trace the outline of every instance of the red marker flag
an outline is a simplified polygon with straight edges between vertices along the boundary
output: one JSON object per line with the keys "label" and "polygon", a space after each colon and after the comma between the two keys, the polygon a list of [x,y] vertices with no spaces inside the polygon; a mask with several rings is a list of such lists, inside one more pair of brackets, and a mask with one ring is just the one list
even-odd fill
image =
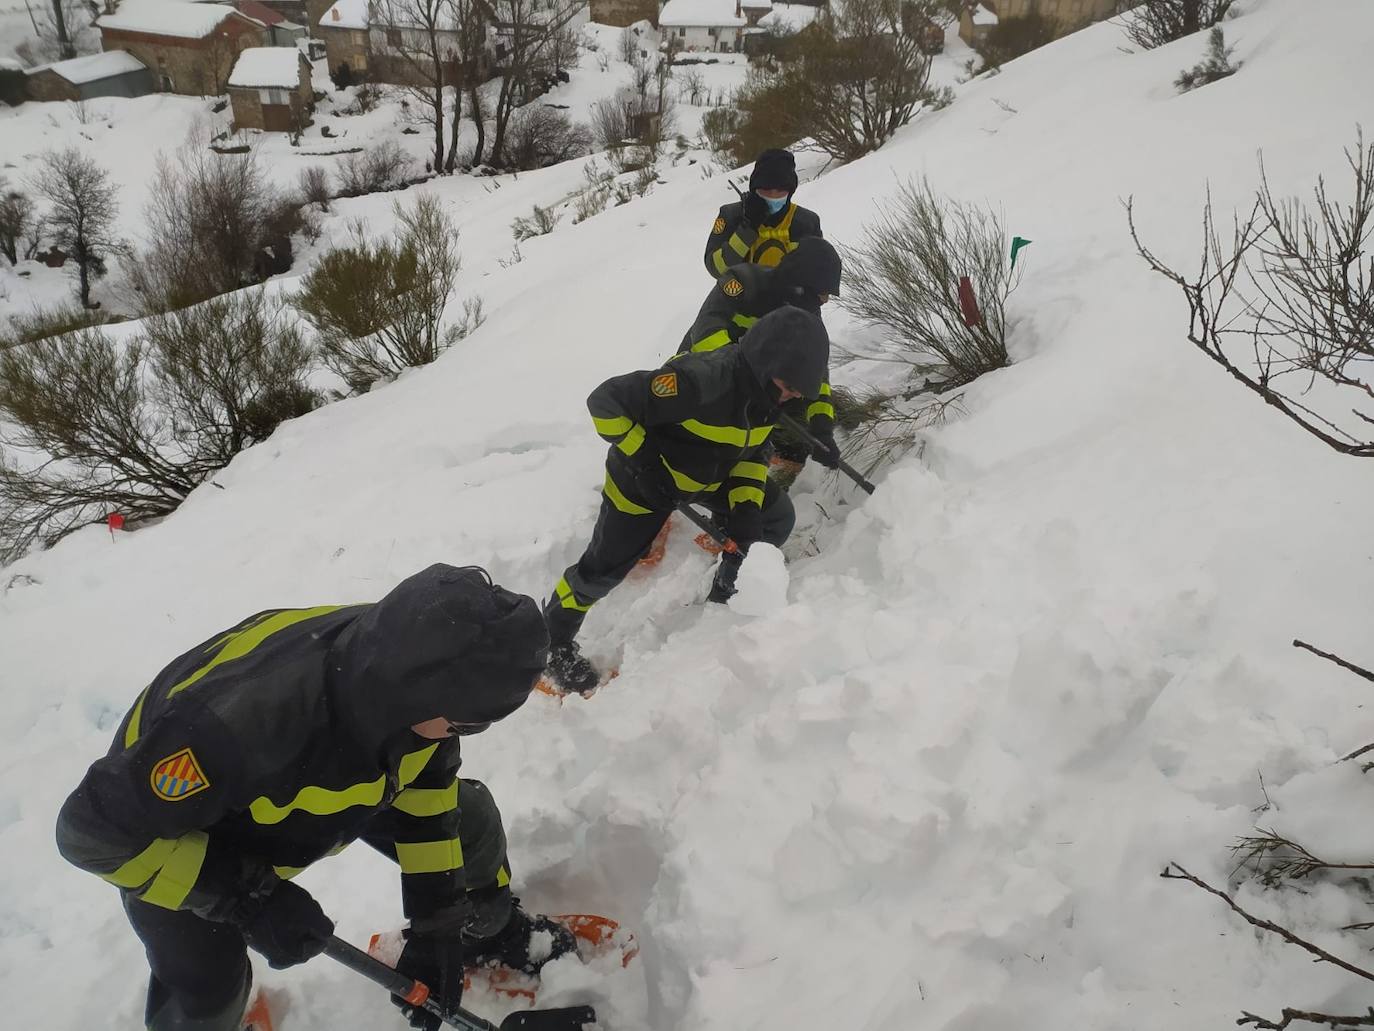
{"label": "red marker flag", "polygon": [[967,327],[974,327],[982,324],[983,318],[979,309],[971,281],[968,276],[964,276],[959,279],[958,296],[964,323]]}
{"label": "red marker flag", "polygon": [[115,530],[123,530],[125,521],[124,516],[119,513],[111,513],[107,518],[107,525],[113,541]]}

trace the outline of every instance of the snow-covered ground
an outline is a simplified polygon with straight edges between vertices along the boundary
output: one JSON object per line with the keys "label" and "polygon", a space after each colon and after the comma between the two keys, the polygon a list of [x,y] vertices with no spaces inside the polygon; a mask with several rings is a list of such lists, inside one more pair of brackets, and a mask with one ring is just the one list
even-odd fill
{"label": "snow-covered ground", "polygon": [[[1170,858],[1220,883],[1232,867],[1224,845],[1253,826],[1261,784],[1296,823],[1335,792],[1331,761],[1369,740],[1366,684],[1288,646],[1294,635],[1369,664],[1371,482],[1237,387],[1186,343],[1183,302],[1133,254],[1120,201],[1133,194],[1147,239],[1167,261],[1192,262],[1207,181],[1220,211],[1248,202],[1260,147],[1276,193],[1305,193],[1320,173],[1344,189],[1342,152],[1374,91],[1374,5],[1354,0],[1247,0],[1226,33],[1244,67],[1236,76],[1179,97],[1170,81],[1204,51],[1202,37],[1132,54],[1109,23],[1078,33],[959,89],[953,107],[921,117],[880,153],[807,182],[798,198],[821,214],[828,238],[851,243],[896,179],[926,173],[940,191],[1001,206],[1010,230],[1034,241],[1014,307],[1014,365],[975,384],[960,417],[882,479],[874,497],[825,493],[809,471],[798,493],[805,529],[787,568],[752,571],[761,605],[703,608],[710,561],[680,528],[657,571],[637,575],[591,613],[583,643],[621,674],[590,701],[537,698],[490,733],[465,741],[466,774],[487,780],[505,812],[518,891],[538,910],[607,912],[634,928],[644,949],[637,969],[597,979],[567,960],[549,969],[549,999],[593,998],[608,1029],[922,1030],[1215,1028],[1287,1005],[1360,1013],[1371,1000],[1343,987],[1350,978],[1249,930],[1203,893],[1157,878]],[[459,178],[427,184],[461,223],[467,267],[459,292],[481,292],[490,321],[433,366],[289,424],[239,458],[160,526],[117,538],[92,528],[0,576],[0,843],[0,967],[8,1024],[65,1031],[138,1025],[145,967],[112,888],[63,864],[51,843],[54,813],[147,679],[171,656],[258,608],[372,599],[432,560],[484,563],[502,583],[542,598],[591,533],[603,452],[582,400],[605,375],[655,364],[681,335],[709,285],[699,257],[724,181],[684,174],[632,203],[522,245],[523,261],[503,268],[511,218],[575,185],[577,165],[493,181]],[[289,1031],[399,1026],[384,996],[321,959],[262,979],[288,1006]],[[359,847],[302,877],[352,940],[399,920],[394,870]],[[1243,887],[1246,904],[1357,960],[1367,942],[1318,930],[1365,919],[1340,892],[1271,896]],[[871,344],[875,334],[828,309],[837,343]],[[384,224],[389,198],[364,198],[343,210]],[[1332,818],[1307,817],[1346,850],[1360,844]]]}

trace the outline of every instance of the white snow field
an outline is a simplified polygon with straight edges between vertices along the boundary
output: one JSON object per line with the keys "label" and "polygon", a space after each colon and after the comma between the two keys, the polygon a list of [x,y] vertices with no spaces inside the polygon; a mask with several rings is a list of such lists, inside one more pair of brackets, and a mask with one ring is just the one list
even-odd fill
{"label": "white snow field", "polygon": [[[1332,453],[1245,392],[1185,342],[1186,307],[1133,253],[1120,200],[1133,194],[1146,239],[1165,259],[1192,268],[1207,181],[1221,212],[1249,202],[1260,147],[1277,193],[1307,193],[1319,173],[1347,192],[1342,153],[1360,119],[1374,132],[1374,5],[1364,0],[1244,0],[1227,28],[1240,74],[1180,97],[1170,82],[1203,55],[1202,35],[1149,53],[1127,53],[1118,27],[1102,23],[958,89],[953,107],[921,117],[877,154],[807,183],[798,199],[820,213],[828,237],[849,243],[898,179],[925,172],[939,191],[1000,206],[1011,231],[1033,240],[1015,307],[1014,364],[968,390],[964,414],[879,479],[876,495],[829,494],[810,470],[798,491],[808,539],[789,547],[789,568],[757,571],[763,588],[786,587],[786,605],[703,607],[711,560],[679,529],[658,569],[635,576],[590,615],[583,644],[621,673],[591,700],[534,698],[518,714],[466,745],[465,774],[487,780],[505,812],[518,891],[535,910],[612,914],[639,934],[641,960],[627,973],[553,964],[545,999],[597,1003],[606,1031],[1001,1031],[1201,1031],[1231,1027],[1242,1008],[1275,1017],[1283,1005],[1359,1013],[1372,1002],[1346,975],[1250,929],[1201,891],[1157,877],[1171,858],[1219,884],[1232,869],[1225,846],[1260,820],[1319,834],[1336,855],[1369,858],[1358,775],[1330,763],[1370,739],[1368,684],[1289,645],[1295,635],[1369,665],[1374,483],[1357,461]],[[147,679],[179,652],[259,608],[374,599],[429,562],[483,563],[501,583],[542,598],[591,534],[603,453],[582,400],[604,376],[654,365],[673,348],[710,285],[699,255],[725,183],[683,176],[636,202],[522,245],[524,261],[502,269],[510,218],[567,191],[577,166],[490,183],[458,178],[421,187],[448,201],[473,259],[459,291],[484,296],[489,322],[433,366],[289,424],[236,460],[161,525],[128,535],[88,529],[0,575],[0,988],[6,1028],[138,1028],[146,967],[111,887],[63,863],[52,844],[55,813]],[[287,972],[257,971],[285,1011],[281,1031],[402,1028],[385,995],[322,958]],[[302,876],[352,941],[400,920],[396,873],[361,845]],[[1244,903],[1358,962],[1368,941],[1323,930],[1369,918],[1344,892],[1264,893],[1245,885]],[[872,344],[876,335],[831,309],[826,316],[837,343]],[[391,197],[340,206],[383,226]],[[1261,773],[1278,810],[1259,817]],[[853,384],[868,366],[836,368],[834,380]],[[476,997],[472,1005],[499,1018],[501,1003]]]}

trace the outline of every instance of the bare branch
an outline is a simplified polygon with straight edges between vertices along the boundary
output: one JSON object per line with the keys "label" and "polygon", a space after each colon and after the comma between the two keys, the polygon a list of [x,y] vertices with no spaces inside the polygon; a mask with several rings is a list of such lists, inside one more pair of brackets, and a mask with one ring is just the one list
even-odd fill
{"label": "bare branch", "polygon": [[1346,669],[1367,680],[1374,681],[1374,673],[1340,658],[1333,654],[1322,651],[1296,638],[1292,643],[1294,647],[1303,649],[1332,662]]}

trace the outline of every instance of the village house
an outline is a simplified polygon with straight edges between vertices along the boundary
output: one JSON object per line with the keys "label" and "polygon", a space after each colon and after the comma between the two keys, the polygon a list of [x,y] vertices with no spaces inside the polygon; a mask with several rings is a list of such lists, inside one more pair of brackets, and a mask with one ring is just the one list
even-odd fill
{"label": "village house", "polygon": [[257,21],[264,26],[267,33],[267,45],[275,47],[296,47],[297,41],[307,38],[309,34],[304,23],[292,20],[275,7],[269,6],[259,0],[233,0],[232,6],[241,13]]}
{"label": "village house", "polygon": [[960,17],[959,37],[971,46],[981,44],[991,30],[1003,18],[1021,17],[1037,11],[1055,23],[1055,37],[1058,38],[1112,16],[1117,10],[1117,0],[981,0],[966,5]]}
{"label": "village house", "polygon": [[244,50],[239,56],[227,82],[235,129],[253,128],[268,131],[298,132],[309,124],[313,103],[310,68],[304,56],[294,47],[263,47]]}
{"label": "village house", "polygon": [[741,0],[668,0],[659,14],[659,25],[664,43],[683,51],[740,52],[743,47],[743,32],[748,22],[743,12]]}
{"label": "village house", "polygon": [[144,64],[127,52],[114,50],[40,66],[26,71],[28,97],[38,101],[75,101],[104,97],[138,97],[154,92],[152,75]]}
{"label": "village house", "polygon": [[264,25],[223,4],[168,2],[164,0],[125,0],[117,13],[102,15],[97,21],[104,51],[125,50],[152,71],[155,90],[193,96],[222,94],[238,54],[246,48],[266,45],[266,33]]}
{"label": "village house", "polygon": [[590,0],[590,20],[598,24],[622,27],[627,27],[639,21],[649,21],[654,27],[658,27],[659,4],[658,0]]}

